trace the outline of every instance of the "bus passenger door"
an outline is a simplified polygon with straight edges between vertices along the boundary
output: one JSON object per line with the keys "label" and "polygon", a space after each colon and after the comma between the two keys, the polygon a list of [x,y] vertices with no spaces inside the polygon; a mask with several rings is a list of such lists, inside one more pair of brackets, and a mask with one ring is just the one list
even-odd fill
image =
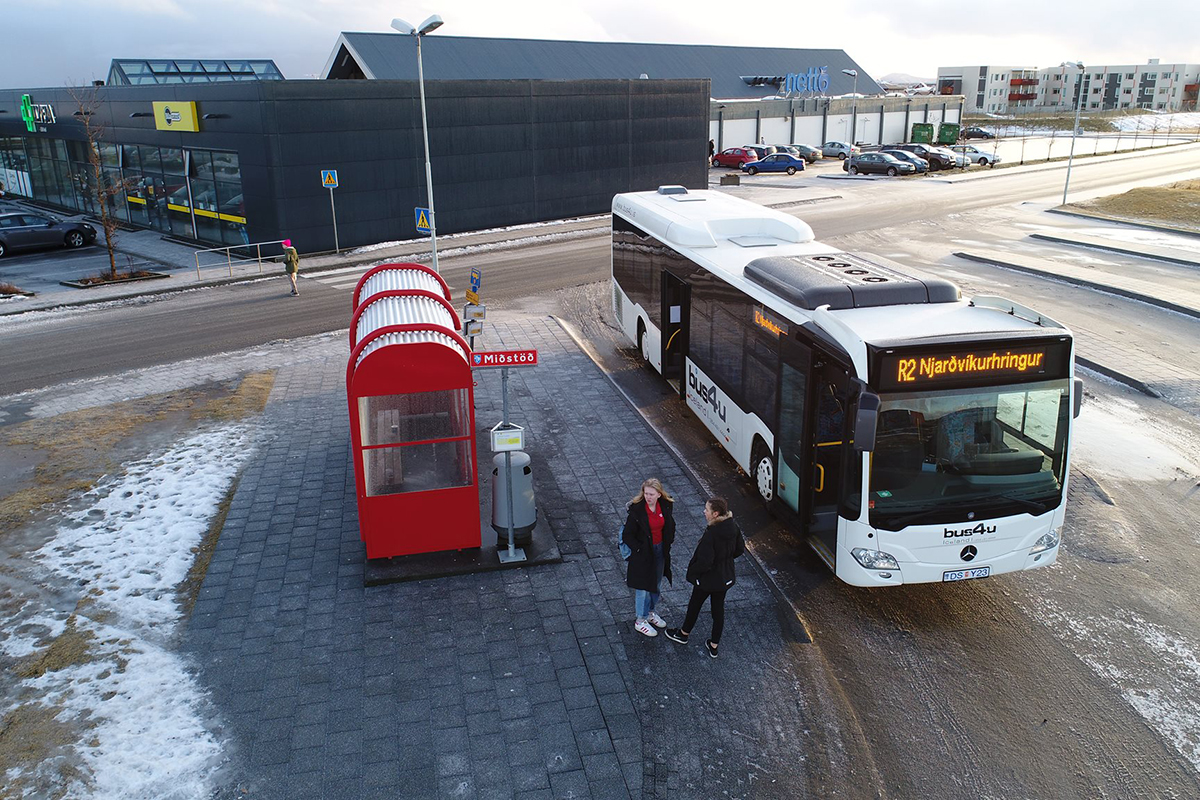
{"label": "bus passenger door", "polygon": [[662,330],[661,335],[662,349],[661,354],[662,374],[682,395],[684,392],[684,360],[688,346],[687,319],[688,321],[690,288],[688,284],[668,271],[663,269],[662,274],[661,308]]}
{"label": "bus passenger door", "polygon": [[801,488],[808,483],[812,471],[809,464],[808,400],[812,355],[811,349],[787,337],[781,337],[779,419],[777,443],[777,498],[804,523],[807,519],[809,494]]}
{"label": "bus passenger door", "polygon": [[849,380],[846,370],[836,364],[818,359],[813,368],[812,394],[813,444],[812,454],[813,472],[809,531],[828,551],[828,559],[832,565],[836,552],[839,501],[843,479],[843,456],[846,433],[846,410],[848,406]]}

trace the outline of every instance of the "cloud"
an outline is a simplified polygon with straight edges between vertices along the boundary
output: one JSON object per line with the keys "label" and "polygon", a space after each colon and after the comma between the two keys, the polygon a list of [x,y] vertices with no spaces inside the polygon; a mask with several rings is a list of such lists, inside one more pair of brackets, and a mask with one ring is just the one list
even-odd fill
{"label": "cloud", "polygon": [[[484,0],[445,0],[397,5],[379,0],[212,0],[200,6],[173,0],[110,0],[106,3],[75,0],[5,0],[5,44],[0,50],[0,85],[9,88],[51,86],[106,77],[110,59],[160,57],[273,58],[287,77],[300,78],[320,72],[341,31],[386,31],[397,14],[415,23],[436,12],[446,21],[438,35],[601,41],[629,41],[764,47],[843,49],[872,75],[900,72],[931,78],[939,67],[978,64],[1044,66],[1077,59],[1088,65],[1144,63],[1150,57],[1169,62],[1200,63],[1200,40],[1193,25],[1169,23],[1195,19],[1193,0],[1158,0],[1152,14],[1133,14],[1114,0],[1066,0],[1057,4],[1036,0],[1014,0],[1002,6],[970,5],[927,0],[898,4],[892,0],[865,0],[817,16],[817,5],[798,13],[795,25],[734,24],[728,0],[528,0],[515,10],[513,4]],[[69,39],[64,36],[63,17],[71,19]],[[1121,36],[1113,36],[1114,21],[1119,19]]]}

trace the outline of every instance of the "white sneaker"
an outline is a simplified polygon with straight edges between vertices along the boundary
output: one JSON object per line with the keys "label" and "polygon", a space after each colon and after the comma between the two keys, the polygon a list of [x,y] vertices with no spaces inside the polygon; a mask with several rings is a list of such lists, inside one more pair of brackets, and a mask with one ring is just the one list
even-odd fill
{"label": "white sneaker", "polygon": [[651,612],[645,619],[652,624],[656,628],[661,629],[666,628],[667,624],[657,613]]}
{"label": "white sneaker", "polygon": [[645,619],[639,618],[635,623],[635,630],[648,637],[654,637],[658,635],[656,629]]}

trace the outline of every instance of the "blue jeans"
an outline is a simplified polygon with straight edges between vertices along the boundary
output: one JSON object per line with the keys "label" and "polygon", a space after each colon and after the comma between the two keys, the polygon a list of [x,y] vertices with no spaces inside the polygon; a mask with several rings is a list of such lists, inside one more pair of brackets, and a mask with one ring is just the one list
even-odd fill
{"label": "blue jeans", "polygon": [[663,578],[665,562],[662,544],[655,544],[653,548],[655,568],[655,591],[648,591],[639,589],[635,590],[635,605],[637,618],[644,619],[655,610],[660,594],[657,590],[659,582]]}

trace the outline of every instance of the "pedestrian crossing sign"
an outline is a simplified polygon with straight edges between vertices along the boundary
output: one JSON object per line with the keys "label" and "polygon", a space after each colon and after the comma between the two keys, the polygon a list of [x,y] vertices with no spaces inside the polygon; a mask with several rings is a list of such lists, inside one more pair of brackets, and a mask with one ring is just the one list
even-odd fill
{"label": "pedestrian crossing sign", "polygon": [[416,228],[418,232],[427,234],[431,232],[430,220],[431,216],[430,209],[419,207],[414,208]]}
{"label": "pedestrian crossing sign", "polygon": [[322,187],[333,189],[338,187],[338,181],[337,170],[328,169],[324,170],[321,170]]}

